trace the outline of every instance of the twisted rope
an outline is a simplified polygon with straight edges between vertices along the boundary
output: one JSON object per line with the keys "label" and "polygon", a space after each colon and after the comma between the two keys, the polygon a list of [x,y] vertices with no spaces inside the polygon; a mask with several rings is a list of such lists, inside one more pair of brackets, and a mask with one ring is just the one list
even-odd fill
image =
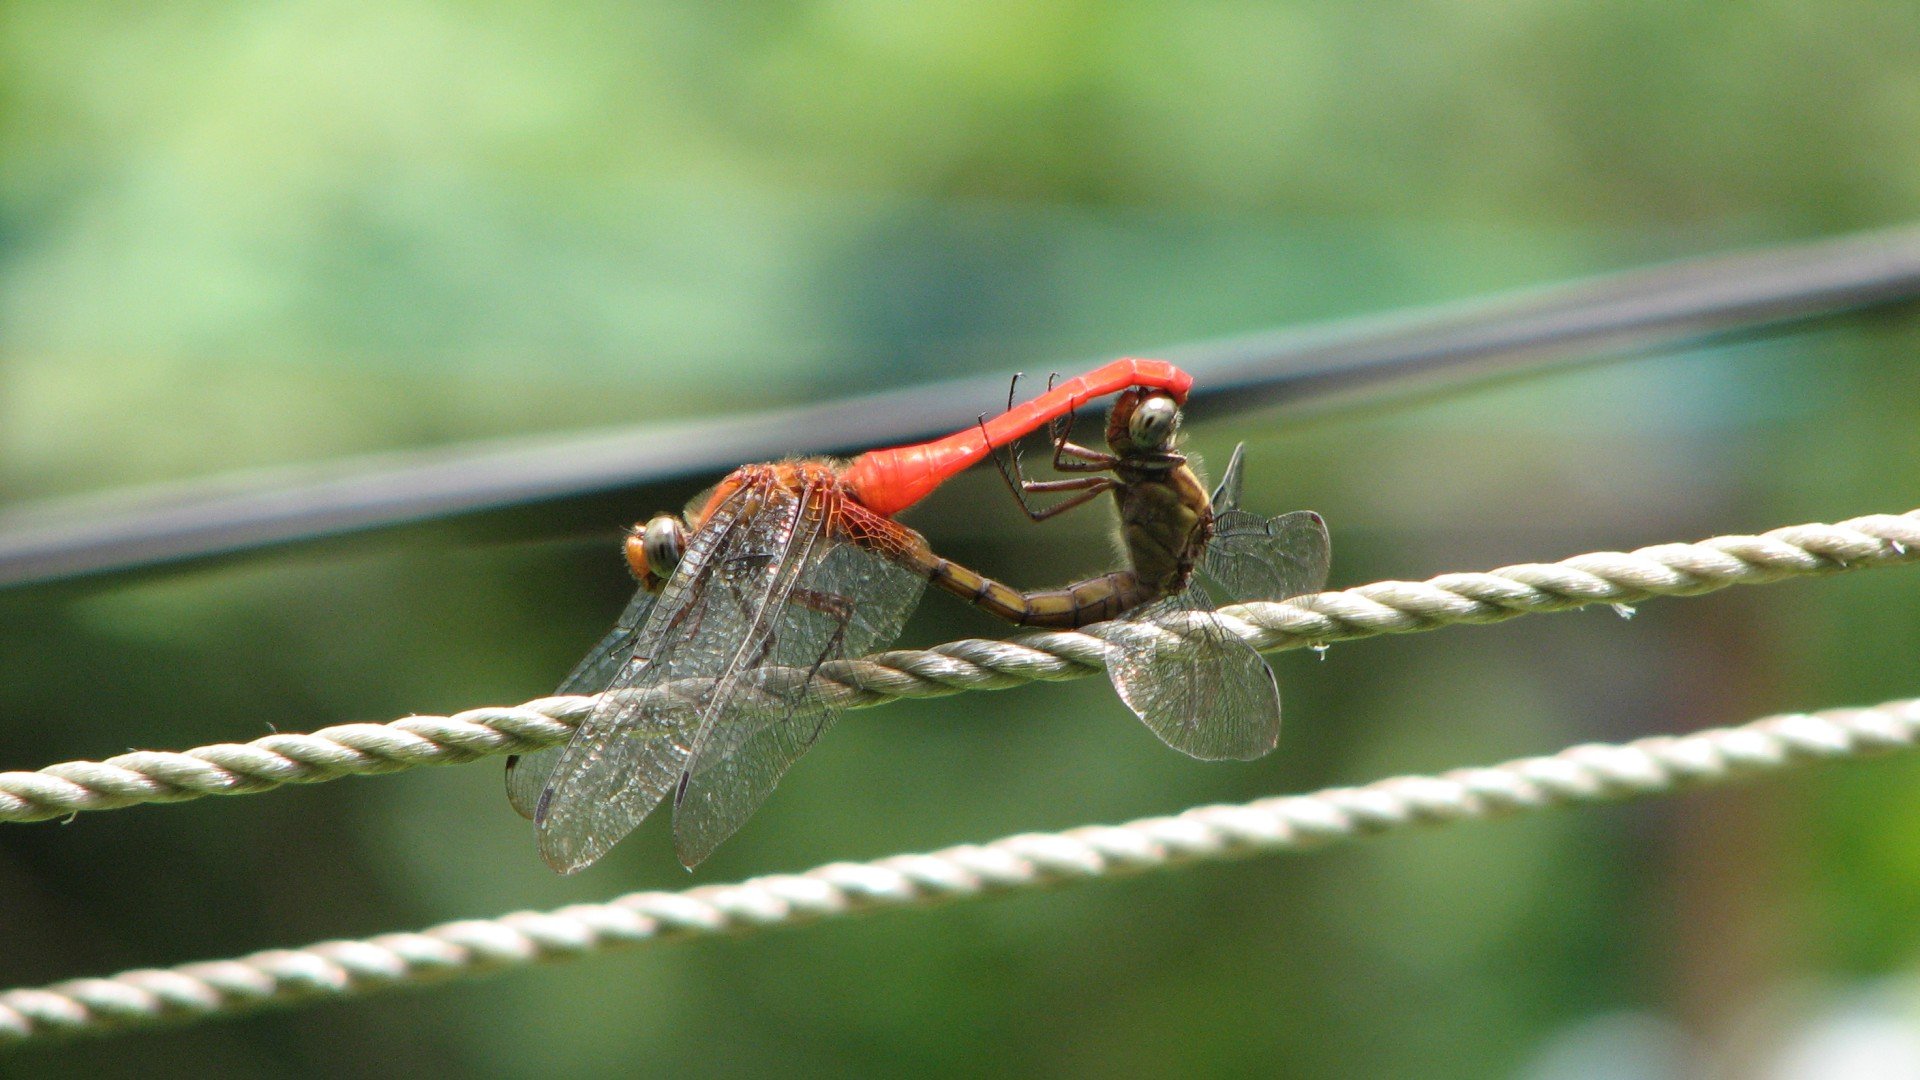
{"label": "twisted rope", "polygon": [[418,932],[324,942],[300,949],[263,951],[232,960],[196,963],[0,993],[0,1046],[56,1036],[97,1035],[137,1025],[187,1022],[309,999],[334,999],[588,955],[618,947],[760,930],[820,919],[939,903],[1270,852],[1296,851],[1422,825],[1436,825],[1568,805],[1661,794],[1678,787],[1754,778],[1805,764],[1913,748],[1920,739],[1920,698],[1866,708],[1774,716],[1741,726],[1614,745],[1586,744],[1556,754],[1432,776],[1400,776],[1360,787],[1193,809],[1174,816],[1004,839],[863,863],[833,863],[800,874],[761,876],[738,884],[630,894],[609,902],[446,923]]}
{"label": "twisted rope", "polygon": [[[1470,623],[1494,623],[1525,614],[1708,592],[1733,585],[1920,561],[1920,511],[1778,528],[1758,536],[1722,536],[1690,544],[1662,544],[1628,552],[1595,552],[1548,564],[1519,564],[1484,573],[1450,573],[1421,582],[1387,581],[1278,602],[1250,602],[1220,609],[1224,624],[1258,650],[1271,651]],[[384,724],[358,723],[329,727],[310,734],[277,733],[243,744],[215,744],[181,752],[139,751],[107,759],[56,764],[33,772],[0,772],[0,821],[41,821],[86,811],[263,791],[280,786],[471,761],[484,756],[527,751],[566,740],[596,701],[593,697],[547,697],[514,707],[487,707],[445,716],[415,716]],[[1104,669],[1109,637],[1141,629],[1122,620],[1071,631],[1031,633],[1006,641],[966,639],[927,650],[898,650],[826,665],[807,675],[837,707],[865,707],[904,697],[921,698],[1082,677]],[[640,692],[697,695],[703,684],[691,681]],[[1177,634],[1182,615],[1158,627]],[[775,668],[763,676],[771,681],[787,674]]]}

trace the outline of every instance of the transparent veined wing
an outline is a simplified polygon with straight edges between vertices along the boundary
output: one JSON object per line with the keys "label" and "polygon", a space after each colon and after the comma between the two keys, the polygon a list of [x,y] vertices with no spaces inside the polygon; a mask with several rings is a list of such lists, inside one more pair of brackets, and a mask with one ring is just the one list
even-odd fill
{"label": "transparent veined wing", "polygon": [[658,597],[658,593],[641,588],[623,612],[615,626],[578,664],[555,691],[556,695],[595,694],[606,688],[633,654],[642,628]]}
{"label": "transparent veined wing", "polygon": [[1196,581],[1178,594],[1144,606],[1127,616],[1128,622],[1165,624],[1166,633],[1153,626],[1131,627],[1109,657],[1109,674],[1121,698],[1164,743],[1181,752],[1201,760],[1244,760],[1260,757],[1276,747],[1280,728],[1280,697],[1276,679],[1262,657],[1227,629],[1213,612],[1211,603]]}
{"label": "transparent veined wing", "polygon": [[[657,598],[657,593],[641,588],[614,626],[583,659],[556,690],[555,695],[586,695],[599,693],[609,686],[627,660],[634,655],[641,630]],[[564,743],[527,754],[509,756],[506,765],[506,779],[510,803],[524,818],[533,819],[540,795],[554,767],[566,749]]]}
{"label": "transparent veined wing", "polygon": [[1312,511],[1295,511],[1267,519],[1239,508],[1243,477],[1244,444],[1238,444],[1213,494],[1214,531],[1201,562],[1201,570],[1221,585],[1229,601],[1279,600],[1323,589],[1330,570],[1331,555],[1330,538],[1323,519]]}
{"label": "transparent veined wing", "polygon": [[[1189,755],[1206,760],[1256,758],[1276,747],[1282,718],[1279,687],[1267,662],[1214,615],[1211,601],[1196,580],[1178,595],[1149,605],[1127,616],[1135,621],[1169,620],[1171,630],[1186,630],[1182,637],[1144,633],[1128,636],[1110,661],[1110,674],[1121,697],[1165,743]],[[1315,512],[1299,511],[1268,519],[1238,508],[1243,486],[1244,444],[1236,447],[1212,496],[1214,529],[1200,561],[1201,572],[1218,582],[1229,600],[1281,599],[1322,588],[1330,569],[1330,540],[1323,520]]]}
{"label": "transparent veined wing", "polygon": [[1238,509],[1243,487],[1243,471],[1245,443],[1238,443],[1230,456],[1228,464],[1209,499],[1215,512]]}
{"label": "transparent veined wing", "polygon": [[642,626],[633,652],[602,694],[599,704],[560,756],[534,808],[542,857],[555,869],[567,874],[592,864],[635,827],[673,790],[686,766],[712,691],[741,653],[761,647],[748,637],[770,603],[802,519],[801,500],[764,473],[745,479],[689,538],[687,549]]}
{"label": "transparent veined wing", "polygon": [[837,489],[827,498],[809,501],[807,513],[825,515],[824,527],[804,529],[815,538],[806,552],[794,552],[794,577],[776,626],[752,657],[744,655],[716,693],[674,805],[676,852],[687,867],[697,865],[751,816],[772,792],[787,769],[832,725],[840,710],[823,697],[815,677],[823,665],[885,647],[897,637],[924,590],[925,577],[885,554],[891,545],[913,535],[899,526],[841,498]]}
{"label": "transparent veined wing", "polygon": [[1229,601],[1278,600],[1321,590],[1328,578],[1331,557],[1330,539],[1324,520],[1314,511],[1294,511],[1267,519],[1239,509],[1215,514],[1214,532],[1200,564],[1201,570],[1220,584]]}

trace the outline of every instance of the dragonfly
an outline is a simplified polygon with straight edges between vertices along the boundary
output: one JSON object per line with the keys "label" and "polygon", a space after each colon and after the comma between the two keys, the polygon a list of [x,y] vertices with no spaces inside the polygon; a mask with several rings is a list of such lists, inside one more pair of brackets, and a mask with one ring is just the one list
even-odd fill
{"label": "dragonfly", "polygon": [[788,768],[831,726],[839,710],[814,684],[823,665],[882,647],[896,638],[928,581],[965,596],[1013,593],[933,553],[922,535],[892,519],[963,469],[1098,397],[1148,386],[1172,401],[1184,401],[1193,378],[1165,361],[1126,358],[1063,383],[999,416],[932,442],[869,452],[848,463],[801,460],[749,465],[734,471],[679,516],[662,512],[630,532],[623,549],[639,590],[616,624],[563,682],[557,693],[601,695],[568,744],[508,759],[507,784],[511,805],[535,822],[541,856],[557,872],[574,873],[598,860],[672,794],[676,853],[689,869],[705,859],[764,802]]}
{"label": "dragonfly", "polygon": [[[1331,542],[1323,517],[1312,511],[1292,511],[1268,519],[1240,508],[1245,445],[1237,445],[1216,489],[1210,495],[1177,445],[1182,413],[1177,397],[1147,387],[1120,393],[1108,416],[1105,453],[1070,442],[1072,412],[1052,423],[1055,471],[1084,474],[1056,480],[1026,480],[1016,455],[994,456],[1024,512],[1035,521],[1047,520],[1112,491],[1117,505],[1126,568],[1061,589],[993,596],[991,608],[1014,623],[1055,627],[1082,626],[1127,612],[1107,668],[1121,700],[1167,745],[1199,760],[1254,759],[1276,747],[1282,718],[1279,685],[1266,661],[1219,619],[1201,577],[1210,578],[1230,601],[1279,600],[1322,589],[1331,567]],[[1036,507],[1030,495],[1071,492],[1060,502]]]}

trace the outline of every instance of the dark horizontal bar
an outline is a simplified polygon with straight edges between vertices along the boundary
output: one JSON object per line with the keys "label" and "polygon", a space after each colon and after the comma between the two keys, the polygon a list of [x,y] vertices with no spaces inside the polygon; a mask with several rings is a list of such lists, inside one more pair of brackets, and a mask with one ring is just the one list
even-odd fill
{"label": "dark horizontal bar", "polygon": [[[0,587],[119,572],[544,503],[716,477],[739,464],[801,452],[836,453],[922,440],[955,430],[1005,393],[1005,374],[949,381],[793,408],[589,433],[482,441],[423,451],[383,454],[0,509]],[[1322,403],[1390,388],[1545,368],[1602,353],[1646,349],[1904,301],[1920,296],[1920,229],[1907,227],[1639,269],[1516,294],[1394,315],[1181,346],[1145,353],[1174,359],[1194,373],[1211,414],[1270,405]]]}

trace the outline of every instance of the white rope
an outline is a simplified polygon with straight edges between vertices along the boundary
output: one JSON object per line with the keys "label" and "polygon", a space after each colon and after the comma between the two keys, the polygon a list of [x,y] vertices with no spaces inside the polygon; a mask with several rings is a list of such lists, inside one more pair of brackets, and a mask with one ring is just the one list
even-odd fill
{"label": "white rope", "polygon": [[1735,727],[1615,745],[1584,745],[1553,755],[1430,776],[1406,776],[1313,794],[1198,808],[1174,816],[1004,839],[863,863],[834,863],[799,874],[766,876],[735,884],[630,894],[605,903],[447,923],[424,930],[261,952],[231,960],[190,964],[0,993],[0,1045],[54,1037],[103,1034],[131,1026],[192,1021],[309,999],[343,999],[375,991],[590,955],[623,946],[761,930],[810,921],[1163,869],[1186,863],[1306,849],[1420,825],[1435,825],[1580,803],[1661,794],[1678,787],[1756,777],[1811,763],[1913,748],[1920,739],[1920,700],[1902,700],[1870,708],[1781,715]]}
{"label": "white rope", "polygon": [[[1275,603],[1248,603],[1222,608],[1225,624],[1259,650],[1269,651],[1468,623],[1491,623],[1529,613],[1709,592],[1726,586],[1920,561],[1920,509],[1900,515],[1872,515],[1841,522],[1784,527],[1758,536],[1723,536],[1691,544],[1663,544],[1629,552],[1597,552],[1549,564],[1520,564],[1485,573],[1448,573],[1423,582],[1387,581]],[[215,744],[182,752],[140,751],[98,761],[71,761],[30,772],[0,772],[0,822],[46,820],[84,811],[264,791],[283,785],[400,771],[422,765],[459,764],[492,754],[520,752],[563,741],[592,708],[593,698],[551,697],[512,707],[488,707],[446,716],[415,716],[385,724],[345,724],[308,734],[278,733],[243,744]],[[968,639],[925,650],[898,650],[826,665],[810,676],[838,705],[849,707],[1082,677],[1104,669],[1107,635],[1124,632],[1124,622],[1071,631],[1033,633],[1005,641]],[[694,687],[666,687],[656,692],[698,693]]]}

